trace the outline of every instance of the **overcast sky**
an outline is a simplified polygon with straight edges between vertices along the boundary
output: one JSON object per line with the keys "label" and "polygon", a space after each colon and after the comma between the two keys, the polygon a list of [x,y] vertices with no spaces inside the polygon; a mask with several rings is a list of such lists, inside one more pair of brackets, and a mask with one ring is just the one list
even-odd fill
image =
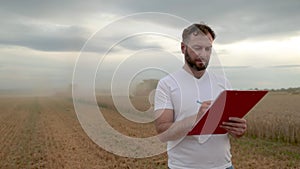
{"label": "overcast sky", "polygon": [[[190,23],[197,22],[205,22],[215,30],[217,38],[214,44],[215,55],[219,60],[234,88],[283,88],[300,86],[300,58],[300,52],[299,48],[300,40],[300,0],[258,0],[248,1],[244,0],[208,1],[192,1],[160,0],[144,1],[138,0],[116,1],[93,0],[89,1],[75,0],[63,0],[41,1],[36,0],[16,1],[2,1],[0,8],[0,72],[1,84],[0,89],[40,89],[55,88],[69,85],[72,80],[73,69],[78,56],[84,58],[87,66],[90,62],[98,62],[96,81],[97,86],[105,85],[103,81],[110,81],[114,74],[121,79],[126,77],[117,74],[119,67],[126,76],[127,70],[132,73],[131,80],[139,76],[147,78],[156,77],[150,70],[140,70],[144,67],[158,67],[168,73],[179,68],[182,64],[182,56],[180,52],[180,38],[182,29]],[[159,78],[164,73],[159,73]],[[157,69],[151,70],[157,73]]]}

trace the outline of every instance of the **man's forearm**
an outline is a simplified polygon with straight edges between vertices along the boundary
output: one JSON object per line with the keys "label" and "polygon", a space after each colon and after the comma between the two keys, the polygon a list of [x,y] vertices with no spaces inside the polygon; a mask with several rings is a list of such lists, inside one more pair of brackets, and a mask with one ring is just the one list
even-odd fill
{"label": "man's forearm", "polygon": [[193,127],[196,121],[197,117],[197,115],[192,115],[194,116],[191,116],[179,121],[167,123],[164,123],[159,126],[161,132],[160,133],[158,137],[163,142],[175,140],[179,139],[187,135],[187,134]]}

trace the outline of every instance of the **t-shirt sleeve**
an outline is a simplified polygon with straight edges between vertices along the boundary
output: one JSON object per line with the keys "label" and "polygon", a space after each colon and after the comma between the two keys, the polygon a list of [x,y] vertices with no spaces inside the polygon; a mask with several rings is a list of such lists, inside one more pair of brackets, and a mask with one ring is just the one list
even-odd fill
{"label": "t-shirt sleeve", "polygon": [[157,86],[155,93],[154,107],[154,111],[161,109],[173,109],[173,106],[171,98],[170,86],[164,81],[162,80],[160,80]]}

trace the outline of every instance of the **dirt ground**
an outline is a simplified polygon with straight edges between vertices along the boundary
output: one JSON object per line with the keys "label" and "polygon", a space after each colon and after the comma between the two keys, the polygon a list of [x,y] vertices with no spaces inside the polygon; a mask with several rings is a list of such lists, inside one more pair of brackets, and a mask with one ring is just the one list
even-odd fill
{"label": "dirt ground", "polygon": [[66,99],[48,98],[7,98],[0,101],[1,106],[0,121],[1,119],[0,142],[0,168],[6,169],[11,168],[74,168],[99,168],[103,169],[114,168],[157,168],[157,166],[166,166],[166,154],[144,159],[132,159],[120,157],[110,153],[102,149],[91,141],[89,137],[85,134],[77,120],[71,101]]}
{"label": "dirt ground", "polygon": [[[141,168],[149,169],[156,168],[167,168],[167,157],[166,153],[161,154],[153,157],[138,159],[121,157],[113,154],[102,149],[91,140],[82,129],[78,121],[74,110],[71,98],[57,97],[29,97],[17,98],[13,97],[11,98],[0,98],[0,105],[1,109],[0,114],[0,168],[6,169],[25,168],[94,168],[105,169],[122,168],[126,169]],[[300,168],[300,165],[288,159],[289,155],[279,156],[268,154],[264,154],[265,151],[258,151],[266,144],[249,144],[249,140],[246,138],[238,141],[233,139],[232,151],[234,165],[238,168],[246,169],[255,168]],[[144,133],[151,135],[155,134],[154,126],[151,123],[144,126],[140,134],[135,134],[133,131],[140,127],[132,122],[128,122],[108,108],[103,108],[102,112],[114,128],[125,134],[130,136],[139,137]],[[288,148],[300,152],[299,146],[288,147]]]}

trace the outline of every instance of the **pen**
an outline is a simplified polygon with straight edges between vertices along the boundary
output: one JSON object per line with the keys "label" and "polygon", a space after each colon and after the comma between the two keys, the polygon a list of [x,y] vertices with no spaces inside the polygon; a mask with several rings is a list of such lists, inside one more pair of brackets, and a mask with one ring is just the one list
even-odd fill
{"label": "pen", "polygon": [[200,104],[204,103],[198,100],[196,102]]}

